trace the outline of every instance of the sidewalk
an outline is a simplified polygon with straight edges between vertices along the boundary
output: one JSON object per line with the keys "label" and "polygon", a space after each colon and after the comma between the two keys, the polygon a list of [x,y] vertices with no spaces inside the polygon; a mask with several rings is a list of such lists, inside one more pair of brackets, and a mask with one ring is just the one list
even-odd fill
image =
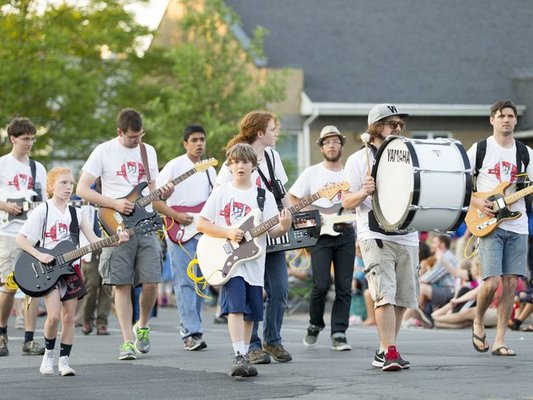
{"label": "sidewalk", "polygon": [[[286,364],[258,365],[259,377],[236,380],[228,376],[232,352],[226,325],[213,325],[212,308],[206,311],[204,336],[209,348],[199,352],[185,352],[178,337],[176,309],[160,307],[158,318],[152,320],[152,351],[134,361],[119,361],[117,357],[121,338],[116,319],[111,317],[111,336],[83,335],[78,327],[70,363],[78,373],[76,377],[44,377],[39,374],[40,357],[21,356],[23,331],[13,329],[15,319],[11,317],[9,332],[10,356],[0,358],[1,399],[93,399],[221,399],[225,400],[295,398],[304,400],[327,399],[451,399],[524,399],[533,397],[531,374],[533,370],[533,333],[508,331],[508,345],[518,353],[518,357],[500,357],[475,352],[471,344],[470,330],[440,330],[406,329],[401,332],[399,346],[402,356],[410,361],[413,367],[409,370],[385,373],[370,366],[378,340],[374,327],[350,327],[347,333],[348,341],[354,349],[349,352],[334,352],[330,348],[328,327],[321,333],[316,347],[308,348],[301,344],[307,325],[307,315],[299,313],[286,317],[283,329],[284,345],[292,354],[294,361]],[[42,343],[43,318],[39,318],[36,339]],[[494,329],[487,331],[489,342],[494,336]]]}

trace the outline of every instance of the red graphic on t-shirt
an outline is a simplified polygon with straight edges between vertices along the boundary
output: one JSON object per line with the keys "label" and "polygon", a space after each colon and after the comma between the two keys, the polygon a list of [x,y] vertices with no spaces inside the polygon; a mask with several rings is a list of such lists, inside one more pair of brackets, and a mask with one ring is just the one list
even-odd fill
{"label": "red graphic on t-shirt", "polygon": [[122,164],[120,170],[116,172],[117,176],[123,176],[126,181],[131,184],[136,185],[141,182],[142,178],[147,174],[142,163],[139,163],[135,161],[127,161]]}
{"label": "red graphic on t-shirt", "polygon": [[23,190],[32,189],[33,187],[33,180],[32,176],[24,174],[18,174],[14,176],[13,180],[8,182],[9,187],[10,186],[14,186],[18,190]]}
{"label": "red graphic on t-shirt", "polygon": [[493,168],[489,168],[488,173],[494,175],[499,182],[509,182],[513,183],[516,179],[516,176],[518,172],[517,166],[507,161],[501,161],[496,163]]}
{"label": "red graphic on t-shirt", "polygon": [[224,206],[219,215],[224,217],[226,222],[227,226],[232,226],[233,222],[246,215],[251,211],[250,207],[244,203],[236,202],[232,199],[231,201]]}
{"label": "red graphic on t-shirt", "polygon": [[60,240],[68,238],[70,234],[69,229],[69,227],[65,224],[59,221],[56,221],[54,225],[51,227],[49,231],[45,232],[45,238],[49,238],[53,241],[60,241]]}

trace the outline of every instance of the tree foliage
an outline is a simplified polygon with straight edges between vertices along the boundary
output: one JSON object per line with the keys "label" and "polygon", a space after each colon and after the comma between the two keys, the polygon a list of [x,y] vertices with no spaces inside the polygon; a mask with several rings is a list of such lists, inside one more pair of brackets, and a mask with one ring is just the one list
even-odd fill
{"label": "tree foliage", "polygon": [[158,81],[162,87],[159,95],[148,103],[145,109],[146,123],[150,133],[150,143],[155,143],[160,160],[166,161],[183,152],[181,144],[181,133],[186,125],[193,123],[201,123],[208,133],[208,154],[223,160],[223,148],[229,139],[238,132],[238,121],[246,113],[252,110],[266,108],[268,103],[281,100],[284,92],[284,84],[282,80],[271,76],[253,66],[253,58],[262,56],[262,42],[265,32],[259,28],[255,31],[248,49],[244,50],[229,28],[238,22],[237,16],[220,0],[205,0],[199,9],[197,1],[184,0],[185,16],[179,23],[179,30],[183,33],[181,42],[174,48],[164,51],[155,47],[150,49],[147,62],[151,65],[159,65],[149,82]]}
{"label": "tree foliage", "polygon": [[64,2],[39,2],[31,0],[5,0],[0,3],[0,60],[0,122],[4,127],[13,116],[27,116],[44,129],[44,134],[37,143],[36,148],[55,158],[84,158],[92,149],[95,143],[107,138],[114,129],[114,120],[117,110],[136,93],[134,84],[138,79],[138,57],[136,53],[136,39],[148,33],[147,29],[137,24],[130,13],[126,12],[123,7],[132,0],[86,0],[75,5]]}

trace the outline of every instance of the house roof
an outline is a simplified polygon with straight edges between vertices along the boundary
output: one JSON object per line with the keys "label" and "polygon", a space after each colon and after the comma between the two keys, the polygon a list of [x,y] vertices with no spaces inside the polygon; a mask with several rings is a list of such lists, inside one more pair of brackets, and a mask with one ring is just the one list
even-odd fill
{"label": "house roof", "polygon": [[526,0],[455,0],[438,1],[404,0],[225,0],[241,18],[242,28],[247,35],[251,35],[256,26],[262,26],[269,32],[265,40],[266,65],[271,68],[293,67],[304,69],[304,91],[312,102],[369,103],[389,102],[415,104],[446,104],[487,105],[501,98],[517,99],[513,89],[513,78],[520,79],[533,68],[533,53],[530,48],[533,37],[533,2]]}

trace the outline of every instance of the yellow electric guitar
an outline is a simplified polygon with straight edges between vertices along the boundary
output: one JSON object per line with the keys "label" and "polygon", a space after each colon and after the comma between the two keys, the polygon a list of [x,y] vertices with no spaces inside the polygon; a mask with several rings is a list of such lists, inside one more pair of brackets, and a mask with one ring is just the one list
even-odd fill
{"label": "yellow electric guitar", "polygon": [[474,192],[471,196],[492,201],[495,215],[487,214],[475,207],[471,206],[465,218],[466,225],[473,236],[482,237],[486,236],[494,231],[502,221],[514,219],[521,217],[521,212],[515,211],[511,211],[508,207],[527,195],[533,193],[533,185],[506,196],[503,192],[512,184],[509,182],[501,182],[492,192]]}

